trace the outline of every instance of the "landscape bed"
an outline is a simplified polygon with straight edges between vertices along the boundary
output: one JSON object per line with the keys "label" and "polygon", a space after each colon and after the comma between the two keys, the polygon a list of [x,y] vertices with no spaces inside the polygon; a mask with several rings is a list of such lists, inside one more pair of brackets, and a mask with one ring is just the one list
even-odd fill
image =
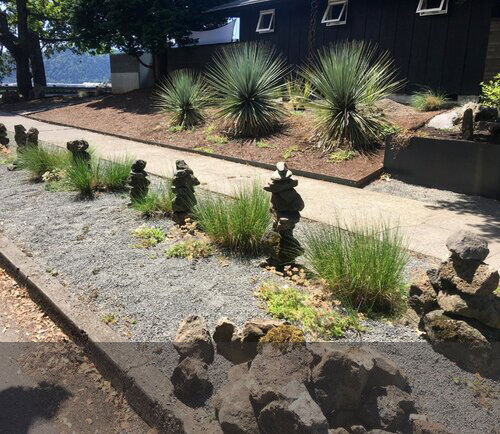
{"label": "landscape bed", "polygon": [[[43,185],[30,182],[26,172],[8,172],[0,166],[1,193],[0,230],[40,264],[51,275],[58,279],[74,293],[71,303],[77,306],[83,303],[92,309],[107,323],[148,353],[157,366],[170,376],[178,358],[170,343],[181,320],[192,314],[198,314],[206,319],[211,330],[222,315],[241,325],[247,319],[266,316],[253,292],[261,282],[282,282],[281,278],[258,267],[259,260],[239,260],[218,254],[210,258],[195,260],[165,257],[164,251],[174,238],[149,249],[132,248],[137,242],[131,232],[145,222],[138,213],[126,206],[129,199],[125,195],[102,194],[94,201],[77,200],[75,192],[50,193],[44,190]],[[410,327],[370,320],[365,322],[368,331],[360,335],[349,335],[341,342],[358,341],[370,342],[400,365],[408,376],[418,408],[432,420],[461,432],[488,432],[498,419],[497,410],[479,404],[470,410],[471,402],[478,402],[477,391],[469,385],[478,379],[438,354]],[[224,384],[228,362],[220,356],[210,368],[211,380],[217,388]],[[430,260],[417,257],[411,261],[407,273],[428,267]],[[154,222],[168,233],[174,226],[169,219]],[[480,386],[498,391],[498,384],[481,378]],[[206,408],[209,418],[212,406],[210,400]]]}

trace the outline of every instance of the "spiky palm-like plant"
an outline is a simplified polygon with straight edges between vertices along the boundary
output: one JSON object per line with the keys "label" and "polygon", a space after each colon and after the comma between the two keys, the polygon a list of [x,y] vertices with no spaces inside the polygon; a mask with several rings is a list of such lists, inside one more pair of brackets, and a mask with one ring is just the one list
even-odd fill
{"label": "spiky palm-like plant", "polygon": [[207,77],[217,106],[216,116],[220,119],[224,120],[236,135],[247,137],[255,137],[264,136],[275,131],[279,125],[285,113],[282,104],[277,100],[284,92],[284,77],[287,71],[284,58],[273,48],[267,44],[253,42],[225,48],[216,54],[213,65],[209,69]]}
{"label": "spiky palm-like plant", "polygon": [[387,52],[377,55],[377,46],[363,42],[351,41],[328,46],[320,50],[309,66],[303,70],[303,75],[312,85],[312,92],[315,99],[312,104],[316,112],[316,129],[319,136],[321,146],[328,150],[342,144],[361,149],[381,140],[386,124],[383,119],[374,109],[375,103],[402,88],[403,82],[396,79],[397,72],[393,60]]}
{"label": "spiky palm-like plant", "polygon": [[164,80],[160,84],[154,95],[155,106],[163,112],[172,115],[172,125],[186,128],[190,128],[204,122],[204,110],[208,103],[208,98],[207,87],[201,76],[195,72],[190,70],[178,70],[173,72]]}

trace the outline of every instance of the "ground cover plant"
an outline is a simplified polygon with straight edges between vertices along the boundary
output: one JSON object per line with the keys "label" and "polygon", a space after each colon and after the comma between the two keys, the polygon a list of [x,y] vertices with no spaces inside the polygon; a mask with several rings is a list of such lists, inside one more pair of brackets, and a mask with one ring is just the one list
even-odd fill
{"label": "ground cover plant", "polygon": [[209,69],[207,76],[216,109],[216,118],[223,121],[234,134],[246,137],[257,137],[267,135],[275,131],[280,125],[285,114],[282,104],[276,99],[283,94],[284,86],[283,80],[286,72],[285,59],[280,55],[271,46],[260,43],[246,43],[222,49],[215,57],[213,64]]}
{"label": "ground cover plant", "polygon": [[63,150],[46,148],[42,146],[28,146],[27,148],[17,154],[17,161],[18,167],[29,172],[34,180],[41,181],[44,173],[58,171],[67,169],[70,163],[69,154]]}
{"label": "ground cover plant", "polygon": [[150,189],[147,195],[143,198],[139,200],[135,200],[132,204],[132,207],[139,212],[146,218],[162,217],[169,216],[172,212],[172,201],[174,197],[174,194],[172,190],[172,178],[167,178],[159,184]]}
{"label": "ground cover plant", "polygon": [[303,71],[304,78],[311,83],[313,99],[310,104],[316,112],[316,131],[320,139],[320,146],[329,151],[338,145],[347,145],[356,149],[362,149],[381,141],[387,123],[375,108],[375,104],[402,88],[403,83],[396,79],[397,70],[395,69],[393,60],[387,52],[377,56],[376,46],[363,42],[353,41],[338,43],[321,49],[308,66]]}
{"label": "ground cover plant", "polygon": [[136,229],[131,234],[140,241],[132,247],[137,248],[146,248],[154,247],[165,240],[165,235],[164,231],[160,228],[156,227],[151,227],[144,225],[142,225]]}
{"label": "ground cover plant", "polygon": [[424,90],[414,93],[410,101],[412,107],[419,111],[435,111],[445,109],[450,107],[450,102],[445,94],[431,89],[424,89]]}
{"label": "ground cover plant", "polygon": [[211,245],[207,240],[201,239],[195,239],[191,238],[181,242],[176,243],[168,248],[165,253],[168,258],[177,258],[194,259],[205,258],[213,255],[213,249]]}
{"label": "ground cover plant", "polygon": [[203,79],[198,73],[188,70],[178,70],[170,73],[168,78],[163,81],[159,86],[155,94],[155,105],[163,112],[171,115],[171,122],[173,128],[178,127],[185,129],[196,126],[204,121],[204,110],[207,106],[209,101],[207,87]]}
{"label": "ground cover plant", "polygon": [[323,226],[308,230],[305,237],[305,255],[315,273],[324,280],[332,294],[346,305],[358,310],[372,314],[393,314],[403,308],[405,300],[405,287],[403,271],[409,257],[407,252],[405,239],[398,230],[383,222],[347,225],[346,230],[342,228],[343,224],[338,220],[335,225]]}
{"label": "ground cover plant", "polygon": [[355,316],[351,314],[344,315],[332,310],[326,310],[320,307],[315,306],[310,295],[291,286],[285,286],[281,287],[273,283],[265,283],[256,294],[258,298],[266,302],[266,309],[272,316],[278,319],[283,319],[292,323],[299,324],[306,330],[316,335],[332,338],[339,338],[343,336],[348,329],[354,329],[360,331],[361,327]]}
{"label": "ground cover plant", "polygon": [[243,186],[236,189],[233,198],[217,195],[208,195],[200,199],[193,211],[193,218],[207,235],[217,244],[233,252],[252,255],[260,253],[262,248],[262,237],[271,226],[270,203],[270,198],[260,185],[255,184],[251,186]]}

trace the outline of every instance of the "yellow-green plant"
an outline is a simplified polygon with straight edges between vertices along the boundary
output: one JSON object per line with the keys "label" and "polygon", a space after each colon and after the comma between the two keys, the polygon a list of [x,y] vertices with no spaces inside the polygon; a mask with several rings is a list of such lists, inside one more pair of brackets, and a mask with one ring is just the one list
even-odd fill
{"label": "yellow-green plant", "polygon": [[482,103],[487,106],[499,108],[500,110],[500,73],[498,73],[492,80],[487,83],[481,83],[482,90],[481,99]]}

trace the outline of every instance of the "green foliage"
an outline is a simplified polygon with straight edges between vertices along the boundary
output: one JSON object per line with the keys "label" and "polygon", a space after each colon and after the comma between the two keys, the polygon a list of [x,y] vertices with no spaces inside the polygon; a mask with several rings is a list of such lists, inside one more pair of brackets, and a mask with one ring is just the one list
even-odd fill
{"label": "green foliage", "polygon": [[283,156],[284,159],[287,160],[291,158],[295,155],[295,153],[299,151],[300,149],[298,145],[294,145],[290,146],[284,151]]}
{"label": "green foliage", "polygon": [[300,110],[304,110],[311,97],[311,83],[303,78],[291,78],[287,81],[286,86],[288,97],[295,111]]}
{"label": "green foliage", "polygon": [[146,197],[132,203],[132,207],[141,213],[146,218],[162,217],[170,215],[172,212],[172,201],[174,197],[172,190],[172,181],[169,177],[159,186],[151,189]]}
{"label": "green foliage", "polygon": [[284,324],[277,327],[272,328],[266,335],[259,340],[259,344],[266,343],[298,343],[305,342],[305,338],[303,332],[298,327]]}
{"label": "green foliage", "polygon": [[268,194],[264,192],[260,186],[256,184],[250,187],[240,187],[235,193],[235,199],[216,195],[209,195],[199,200],[193,211],[194,218],[199,224],[202,229],[214,242],[231,251],[243,254],[258,254],[262,247],[262,238],[269,228],[271,223],[270,206],[270,199]]}
{"label": "green foliage", "polygon": [[90,166],[86,161],[78,160],[71,163],[67,170],[67,177],[69,185],[80,193],[81,197],[89,199],[94,197],[94,193],[99,187],[99,163],[91,162]]}
{"label": "green foliage", "polygon": [[410,103],[413,108],[419,111],[425,112],[428,111],[434,111],[446,109],[450,106],[450,101],[444,93],[438,92],[431,89],[425,89],[415,93],[412,97]]}
{"label": "green foliage", "polygon": [[204,240],[192,239],[187,240],[173,245],[166,251],[166,256],[169,258],[179,258],[192,259],[205,258],[213,255],[213,249],[210,243]]}
{"label": "green foliage", "polygon": [[337,162],[341,162],[350,160],[356,157],[357,155],[356,151],[339,149],[331,153],[328,157],[330,161]]}
{"label": "green foliage", "polygon": [[46,148],[42,146],[29,146],[17,155],[18,166],[22,169],[29,171],[34,179],[40,181],[45,173],[54,171],[63,170],[69,166],[69,154],[62,150]]}
{"label": "green foliage", "polygon": [[257,141],[256,143],[256,147],[260,149],[266,149],[274,147],[270,143],[263,141]]}
{"label": "green foliage", "polygon": [[275,284],[267,283],[262,286],[256,295],[267,303],[267,310],[274,318],[283,319],[292,323],[299,324],[312,333],[331,338],[339,338],[343,336],[346,330],[351,329],[361,330],[361,327],[354,315],[343,315],[333,310],[326,310],[313,305],[309,295],[294,288],[289,286],[280,287]]}
{"label": "green foliage", "polygon": [[486,83],[481,83],[482,91],[481,98],[481,102],[485,105],[491,107],[495,107],[500,109],[500,72],[490,82]]}
{"label": "green foliage", "polygon": [[138,244],[134,245],[134,248],[148,248],[153,247],[160,243],[164,241],[165,237],[165,233],[161,228],[155,227],[150,227],[143,225],[133,231],[133,236],[139,240]]}
{"label": "green foliage", "polygon": [[108,162],[103,163],[100,167],[99,173],[99,185],[102,189],[115,192],[125,190],[127,187],[127,181],[131,171],[131,167],[134,161],[131,157],[121,157]]}
{"label": "green foliage", "polygon": [[206,137],[207,141],[208,141],[218,145],[223,145],[228,143],[228,139],[226,137],[219,135],[209,135]]}
{"label": "green foliage", "polygon": [[361,225],[357,224],[352,225],[345,230],[341,228],[341,222],[337,221],[335,226],[325,226],[309,230],[306,234],[305,255],[317,275],[325,280],[333,295],[354,308],[368,313],[395,313],[404,305],[404,285],[403,272],[409,258],[406,248],[405,240],[398,230],[385,223],[378,223]]}
{"label": "green foliage", "polygon": [[215,104],[217,108],[216,116],[220,119],[224,120],[235,134],[246,137],[257,137],[269,134],[275,131],[280,124],[285,113],[283,107],[277,99],[283,92],[283,78],[286,71],[285,60],[274,49],[267,45],[256,43],[246,43],[238,46],[231,46],[220,51],[214,58],[214,64],[209,68],[208,80],[213,92]]}
{"label": "green foliage", "polygon": [[377,56],[376,46],[363,42],[353,41],[338,43],[321,49],[312,62],[303,72],[305,79],[311,82],[313,99],[311,104],[316,114],[316,130],[325,149],[330,150],[335,146],[345,144],[357,149],[364,148],[382,140],[385,122],[375,108],[377,102],[402,88],[402,82],[396,80],[396,71],[393,60],[387,52]]}
{"label": "green foliage", "polygon": [[168,78],[164,79],[160,84],[154,95],[155,101],[155,105],[163,112],[172,115],[172,126],[180,126],[185,129],[193,127],[203,122],[204,118],[203,110],[205,109],[208,103],[207,88],[203,80],[199,74],[189,70],[178,70],[169,74]]}

